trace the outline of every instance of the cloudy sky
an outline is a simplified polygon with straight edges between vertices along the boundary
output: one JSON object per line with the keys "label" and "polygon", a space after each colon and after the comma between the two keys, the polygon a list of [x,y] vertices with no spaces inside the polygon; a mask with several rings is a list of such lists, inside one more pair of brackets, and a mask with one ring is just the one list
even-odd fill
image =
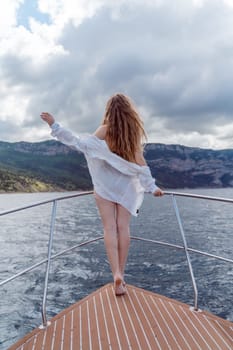
{"label": "cloudy sky", "polygon": [[50,138],[49,129],[38,117],[43,110],[55,114],[57,121],[79,133],[93,132],[101,121],[107,99],[115,92],[123,92],[130,96],[134,101],[143,118],[150,142],[173,143],[214,149],[233,148],[233,0],[8,0],[2,5],[0,15],[0,141],[40,141]]}

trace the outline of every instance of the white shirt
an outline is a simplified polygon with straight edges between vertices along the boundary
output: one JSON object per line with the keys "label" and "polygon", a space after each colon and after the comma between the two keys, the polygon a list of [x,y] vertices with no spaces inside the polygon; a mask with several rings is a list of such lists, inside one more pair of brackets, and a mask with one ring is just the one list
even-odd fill
{"label": "white shirt", "polygon": [[144,196],[144,192],[149,192],[153,193],[158,189],[152,176],[148,166],[141,166],[135,163],[126,160],[110,151],[106,142],[93,135],[75,136],[68,130],[62,127],[57,123],[53,123],[51,127],[52,129],[51,135],[55,137],[63,143],[79,151],[83,152],[86,158],[89,170],[92,180],[95,192],[101,197],[113,202],[118,203],[127,209],[132,215],[137,216],[137,213],[143,201]]}

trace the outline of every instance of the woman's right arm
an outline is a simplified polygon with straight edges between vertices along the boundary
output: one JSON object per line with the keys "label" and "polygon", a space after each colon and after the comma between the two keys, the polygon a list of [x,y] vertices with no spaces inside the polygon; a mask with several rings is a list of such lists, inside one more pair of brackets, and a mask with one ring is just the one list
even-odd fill
{"label": "woman's right arm", "polygon": [[[152,177],[149,169],[147,169],[146,170],[147,173],[146,176],[141,176],[140,180],[145,187],[148,187],[149,193],[153,188],[152,192],[154,196],[161,196],[164,194],[162,190],[158,187],[155,185],[155,181]],[[148,168],[146,161],[143,155],[143,151],[142,150],[138,150],[135,155],[136,161],[138,165],[143,166],[147,166],[147,168]]]}
{"label": "woman's right arm", "polygon": [[143,151],[140,149],[136,151],[135,156],[136,163],[141,166],[147,165],[146,161],[143,155]]}

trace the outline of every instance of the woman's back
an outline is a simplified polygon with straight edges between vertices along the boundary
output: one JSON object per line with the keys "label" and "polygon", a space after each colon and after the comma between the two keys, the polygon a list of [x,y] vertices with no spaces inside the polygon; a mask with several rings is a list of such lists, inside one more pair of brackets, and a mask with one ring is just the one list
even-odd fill
{"label": "woman's back", "polygon": [[[143,151],[141,145],[138,145],[138,149],[136,151],[134,156],[135,160],[135,163],[142,166],[146,165],[146,162],[143,155]],[[105,140],[107,131],[107,125],[105,124],[103,125],[102,125],[95,131],[94,135],[97,137],[102,140]],[[106,143],[108,144],[107,141]]]}

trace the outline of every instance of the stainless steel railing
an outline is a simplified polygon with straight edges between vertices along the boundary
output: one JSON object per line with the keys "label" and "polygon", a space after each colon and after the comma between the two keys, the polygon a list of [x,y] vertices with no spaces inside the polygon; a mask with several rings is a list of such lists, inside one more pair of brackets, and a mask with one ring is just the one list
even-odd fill
{"label": "stainless steel railing", "polygon": [[[41,328],[46,327],[49,323],[46,316],[46,306],[48,282],[51,260],[55,259],[71,251],[94,242],[96,242],[103,239],[103,235],[98,237],[73,246],[62,251],[56,254],[52,255],[52,248],[56,215],[57,202],[64,200],[92,194],[94,192],[90,191],[66,196],[62,196],[52,199],[13,209],[1,212],[0,216],[6,215],[31,208],[47,204],[52,202],[52,209],[50,227],[50,233],[49,237],[47,258],[31,266],[8,278],[0,282],[0,287],[36,268],[43,264],[46,264],[46,268],[44,288],[42,307],[41,314],[42,312],[42,324]],[[191,252],[228,262],[233,263],[233,259],[226,258],[188,247],[177,202],[175,197],[183,197],[207,200],[229,203],[233,204],[233,199],[199,195],[186,193],[166,191],[164,195],[171,196],[174,209],[183,242],[183,245],[178,245],[167,242],[132,236],[131,239],[160,245],[177,249],[184,250],[186,256],[194,292],[194,310],[198,310],[198,290],[196,284],[195,278],[189,253]]]}

